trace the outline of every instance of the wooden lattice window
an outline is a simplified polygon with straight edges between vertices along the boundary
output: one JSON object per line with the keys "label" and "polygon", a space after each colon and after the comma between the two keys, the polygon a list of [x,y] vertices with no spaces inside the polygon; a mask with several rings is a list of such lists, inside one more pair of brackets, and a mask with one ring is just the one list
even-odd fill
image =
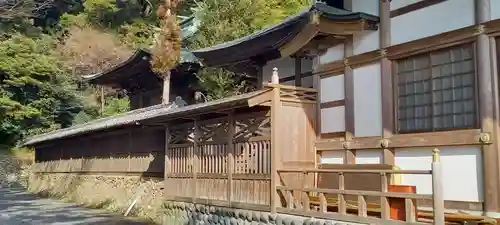
{"label": "wooden lattice window", "polygon": [[472,43],[411,57],[397,61],[397,69],[395,78],[397,86],[396,90],[397,106],[398,131],[401,133],[434,131],[473,128],[477,126],[477,117],[475,75],[474,52],[474,47]]}

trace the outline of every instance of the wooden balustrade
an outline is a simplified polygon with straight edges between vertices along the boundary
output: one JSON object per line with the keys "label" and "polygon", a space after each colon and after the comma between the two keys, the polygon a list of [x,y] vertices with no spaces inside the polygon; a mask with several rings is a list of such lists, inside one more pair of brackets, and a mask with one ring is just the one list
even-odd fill
{"label": "wooden balustrade", "polygon": [[[436,148],[433,159],[432,170],[366,170],[344,169],[322,169],[294,170],[284,169],[278,170],[279,174],[289,173],[306,174],[334,173],[338,175],[338,189],[291,187],[284,185],[275,187],[282,200],[281,205],[278,205],[277,212],[331,219],[346,220],[363,223],[406,224],[414,224],[419,223],[418,216],[415,204],[416,200],[432,200],[434,203],[434,220],[433,224],[444,224],[444,208],[442,195],[441,174],[441,166],[439,162],[439,152]],[[431,175],[433,179],[433,194],[398,193],[388,191],[389,181],[388,176],[392,174],[412,174]],[[353,190],[349,190],[345,189],[345,174],[380,174],[381,191]],[[390,219],[390,207],[389,203],[391,198],[404,199],[406,216],[405,221],[398,221]],[[367,201],[368,197],[381,199],[376,203]],[[357,200],[347,200],[345,196],[355,196]],[[333,195],[337,197],[328,197]]]}

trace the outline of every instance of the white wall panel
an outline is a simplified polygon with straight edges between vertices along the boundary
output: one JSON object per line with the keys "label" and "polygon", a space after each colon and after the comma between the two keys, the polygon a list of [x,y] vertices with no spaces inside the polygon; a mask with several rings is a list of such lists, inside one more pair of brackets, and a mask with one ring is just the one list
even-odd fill
{"label": "white wall panel", "polygon": [[376,50],[380,48],[380,31],[378,30],[376,31],[364,31],[359,34],[355,34],[353,40],[353,54],[356,55],[371,51]]}
{"label": "white wall panel", "polygon": [[383,163],[383,157],[382,150],[378,149],[376,150],[356,150],[356,154],[355,161],[356,164],[379,164]]}
{"label": "white wall panel", "polygon": [[343,44],[339,44],[328,49],[323,55],[319,56],[319,62],[320,64],[324,64],[335,61],[340,60],[342,60],[344,57],[344,46]]}
{"label": "white wall panel", "polygon": [[374,136],[382,136],[382,112],[381,89],[381,74],[380,63],[376,63],[353,69],[354,79],[354,111],[355,137]]}
{"label": "white wall panel", "polygon": [[344,162],[344,155],[345,155],[344,151],[328,151],[326,152],[322,152],[320,163],[329,164],[343,164]]}
{"label": "white wall panel", "polygon": [[324,78],[323,77],[320,81],[321,89],[320,98],[320,102],[326,102],[340,100],[344,99],[345,92],[344,91],[344,75],[339,75],[330,77]]}
{"label": "white wall panel", "polygon": [[324,133],[341,132],[345,131],[345,107],[343,106],[339,106],[337,107],[336,107],[321,109],[321,132]]}
{"label": "white wall panel", "polygon": [[[443,177],[444,199],[458,201],[480,201],[484,200],[483,195],[483,185],[482,154],[479,147],[471,146],[465,146],[461,147],[444,147],[440,148],[441,154],[441,161],[443,169]],[[395,164],[403,170],[427,170],[431,169],[432,155],[432,148],[420,148],[416,149],[397,149],[395,152]],[[418,194],[432,194],[432,180],[430,175],[402,175],[402,184],[407,185],[416,185]]]}
{"label": "white wall panel", "polygon": [[394,45],[420,39],[427,37],[454,30],[473,25],[475,23],[474,12],[474,1],[468,0],[449,0],[434,5],[395,17],[391,19],[391,34],[392,44]]}

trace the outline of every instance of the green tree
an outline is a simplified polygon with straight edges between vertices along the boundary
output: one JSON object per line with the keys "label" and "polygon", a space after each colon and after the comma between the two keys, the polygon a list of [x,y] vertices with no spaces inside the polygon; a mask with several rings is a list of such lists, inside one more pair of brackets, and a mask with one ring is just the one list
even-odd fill
{"label": "green tree", "polygon": [[[188,47],[192,49],[196,49],[208,47],[239,38],[248,35],[264,28],[267,26],[279,23],[287,17],[295,14],[305,7],[310,6],[312,0],[290,0],[286,1],[280,0],[205,0],[203,1],[198,1],[196,6],[193,10],[196,16],[201,22],[199,30],[192,40]],[[206,90],[207,99],[214,99],[221,98],[247,91],[249,88],[246,84],[241,82],[238,76],[231,72],[215,68],[205,68],[198,74],[202,87]]]}
{"label": "green tree", "polygon": [[70,74],[70,70],[56,57],[51,54],[55,43],[51,37],[44,35],[33,38],[18,34],[13,34],[11,38],[0,42],[0,119],[0,143],[6,143],[11,144],[28,135],[33,135],[63,127],[70,126],[74,115],[82,109],[81,99],[77,95],[75,81]]}

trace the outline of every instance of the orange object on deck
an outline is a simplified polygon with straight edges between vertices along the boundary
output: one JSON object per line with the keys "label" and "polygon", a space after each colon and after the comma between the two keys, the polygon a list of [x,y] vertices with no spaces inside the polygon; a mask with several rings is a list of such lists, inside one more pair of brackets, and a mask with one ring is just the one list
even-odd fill
{"label": "orange object on deck", "polygon": [[[390,208],[390,218],[394,220],[406,221],[405,203],[405,199],[401,198],[388,198],[388,200]],[[416,193],[416,186],[402,185],[389,185],[388,188],[388,192],[409,193]],[[413,204],[415,205],[415,214],[413,215],[417,215],[416,206],[416,200],[413,200]]]}

